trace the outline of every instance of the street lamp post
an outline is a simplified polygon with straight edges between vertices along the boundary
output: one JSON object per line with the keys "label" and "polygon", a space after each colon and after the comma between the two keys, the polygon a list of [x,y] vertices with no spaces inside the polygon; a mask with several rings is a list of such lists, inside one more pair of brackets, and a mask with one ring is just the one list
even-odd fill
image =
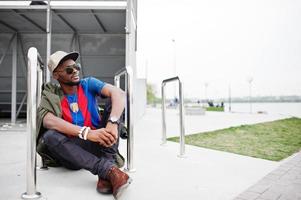
{"label": "street lamp post", "polygon": [[204,83],[205,89],[205,100],[208,102],[207,94],[208,82],[206,82]]}
{"label": "street lamp post", "polygon": [[229,112],[231,112],[231,84],[229,84]]}
{"label": "street lamp post", "polygon": [[[173,63],[174,77],[177,77],[176,61],[176,42],[175,38],[172,39],[173,47]],[[174,97],[176,98],[177,93],[177,89],[175,85],[174,87]]]}

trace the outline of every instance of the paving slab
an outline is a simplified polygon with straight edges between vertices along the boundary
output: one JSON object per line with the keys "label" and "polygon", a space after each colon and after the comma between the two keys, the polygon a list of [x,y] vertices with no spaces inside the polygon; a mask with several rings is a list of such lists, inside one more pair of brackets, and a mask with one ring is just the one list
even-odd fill
{"label": "paving slab", "polygon": [[301,151],[284,160],[280,162],[283,163],[276,169],[271,172],[254,185],[243,192],[236,198],[244,197],[245,200],[251,200],[254,198],[247,196],[251,191],[257,196],[256,200],[260,199],[271,200],[301,200],[301,169],[300,165],[301,161]]}

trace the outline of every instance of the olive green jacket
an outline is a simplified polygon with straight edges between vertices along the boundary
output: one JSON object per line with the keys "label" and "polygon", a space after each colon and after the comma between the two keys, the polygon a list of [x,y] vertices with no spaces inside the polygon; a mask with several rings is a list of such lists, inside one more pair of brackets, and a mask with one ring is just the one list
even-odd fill
{"label": "olive green jacket", "polygon": [[61,118],[62,114],[61,101],[64,96],[64,94],[60,86],[56,84],[48,83],[46,83],[42,91],[40,104],[37,110],[37,134],[36,138],[39,139],[39,138],[46,129],[43,126],[43,119],[48,112],[52,113],[56,116]]}

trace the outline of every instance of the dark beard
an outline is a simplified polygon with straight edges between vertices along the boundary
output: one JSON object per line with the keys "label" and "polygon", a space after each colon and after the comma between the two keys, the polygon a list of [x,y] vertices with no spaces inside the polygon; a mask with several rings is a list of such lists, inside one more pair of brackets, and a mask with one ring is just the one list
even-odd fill
{"label": "dark beard", "polygon": [[60,84],[62,83],[62,84],[70,86],[76,86],[80,84],[80,80],[77,82],[68,81],[64,81],[64,77],[60,75],[59,74],[59,78],[57,79]]}
{"label": "dark beard", "polygon": [[62,82],[66,85],[71,86],[76,86],[80,84],[80,81],[76,82]]}

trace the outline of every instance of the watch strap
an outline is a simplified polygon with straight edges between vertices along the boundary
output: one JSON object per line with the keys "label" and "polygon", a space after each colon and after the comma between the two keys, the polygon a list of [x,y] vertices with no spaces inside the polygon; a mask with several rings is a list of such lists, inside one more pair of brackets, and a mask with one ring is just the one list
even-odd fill
{"label": "watch strap", "polygon": [[120,119],[118,119],[114,117],[110,117],[108,120],[109,123],[110,121],[110,123],[119,125],[120,123]]}

